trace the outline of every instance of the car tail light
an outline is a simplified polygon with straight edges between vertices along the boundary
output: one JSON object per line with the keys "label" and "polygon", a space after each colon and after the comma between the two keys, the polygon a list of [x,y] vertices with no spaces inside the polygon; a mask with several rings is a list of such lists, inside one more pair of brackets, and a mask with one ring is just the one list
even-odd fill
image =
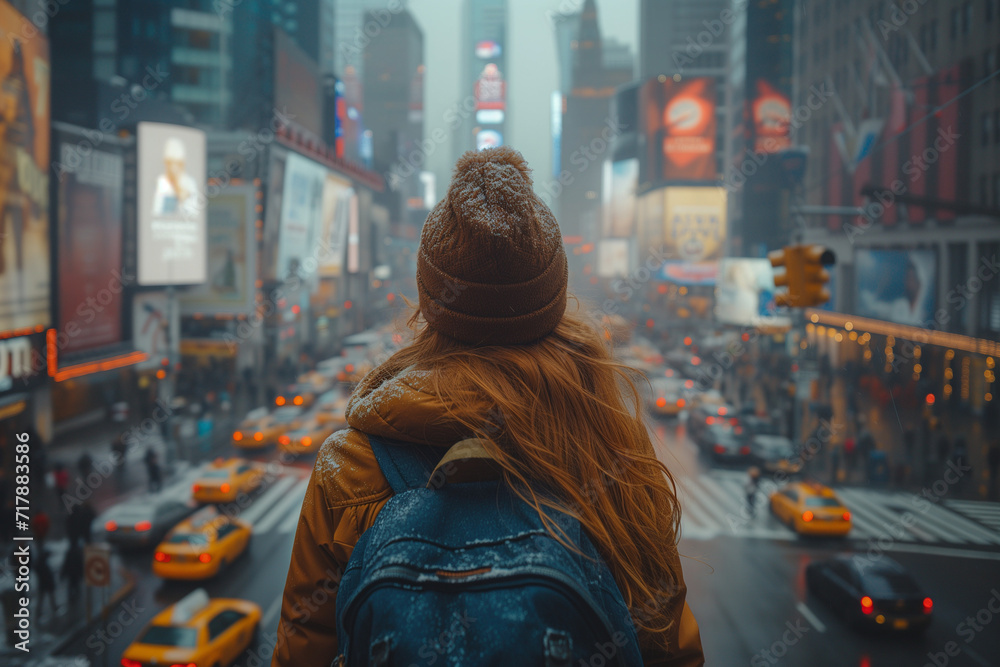
{"label": "car tail light", "polygon": [[345,367],[345,371],[348,373],[353,373],[355,368],[353,364],[347,364]]}
{"label": "car tail light", "polygon": [[736,425],[738,424],[738,418],[732,417],[734,418],[730,418],[730,424],[735,426]]}
{"label": "car tail light", "polygon": [[141,663],[137,661],[126,658],[122,658],[121,663],[122,667],[142,667]]}
{"label": "car tail light", "polygon": [[692,356],[691,361],[691,365],[696,366],[700,365],[701,361],[700,357],[696,356]]}
{"label": "car tail light", "polygon": [[290,443],[290,437],[286,435],[283,435],[278,438],[279,444],[285,445],[289,445]]}
{"label": "car tail light", "polygon": [[742,446],[740,449],[740,454],[743,455],[748,455],[750,454],[750,450],[749,446]]}
{"label": "car tail light", "polygon": [[108,521],[105,525],[105,530],[109,532],[113,532],[117,530],[117,523],[114,521]]}
{"label": "car tail light", "polygon": [[929,597],[925,597],[922,602],[924,613],[931,613],[933,606],[933,600]]}
{"label": "car tail light", "polygon": [[685,380],[684,386],[688,389],[692,389],[694,386],[694,381],[691,379],[687,379],[689,380]]}
{"label": "car tail light", "polygon": [[727,408],[723,406],[720,406],[717,411],[719,416],[725,416],[727,413]]}
{"label": "car tail light", "polygon": [[197,493],[201,490],[201,486],[195,483],[192,487],[192,491],[193,493]]}
{"label": "car tail light", "polygon": [[810,522],[814,519],[814,515],[812,511],[805,511],[802,515],[801,519],[805,522]]}
{"label": "car tail light", "polygon": [[686,399],[681,398],[676,401],[677,408],[681,408],[685,407],[686,403]]}
{"label": "car tail light", "polygon": [[715,423],[716,419],[715,417],[709,416],[710,417],[706,417],[705,422],[706,424],[711,425]]}
{"label": "car tail light", "polygon": [[275,402],[277,406],[281,406],[285,405],[286,401],[286,400],[283,396],[280,396],[276,397]]}
{"label": "car tail light", "polygon": [[198,560],[202,563],[209,563],[212,559],[211,555],[207,553],[203,553],[198,556]]}
{"label": "car tail light", "polygon": [[868,596],[863,596],[860,601],[863,614],[872,614],[874,607],[873,600]]}
{"label": "car tail light", "polygon": [[260,442],[258,441],[262,441],[263,437],[263,436],[262,432],[257,431],[259,432],[255,432],[254,436],[254,440]]}
{"label": "car tail light", "polygon": [[229,493],[230,489],[231,489],[230,484],[226,483],[223,483],[220,487],[220,491],[223,493]]}
{"label": "car tail light", "polygon": [[173,664],[169,666],[171,667],[197,667],[196,663],[179,664],[178,662],[178,664]]}
{"label": "car tail light", "polygon": [[714,452],[717,454],[723,454],[726,452],[726,448],[722,445],[718,444],[714,446]]}
{"label": "car tail light", "polygon": [[851,519],[851,514],[849,511],[845,511],[842,515],[842,519],[845,521],[850,521]]}
{"label": "car tail light", "polygon": [[232,436],[234,441],[239,441],[243,439],[243,433],[239,431],[235,431]]}
{"label": "car tail light", "polygon": [[666,401],[665,397],[658,397],[656,401],[656,405],[661,408],[665,407],[667,402]]}
{"label": "car tail light", "polygon": [[171,561],[171,556],[163,552],[156,551],[154,558],[157,562],[161,562],[165,563]]}
{"label": "car tail light", "polygon": [[306,447],[310,447],[312,443],[312,441],[310,437],[306,436],[300,439],[300,441],[302,445]]}
{"label": "car tail light", "polygon": [[294,405],[299,406],[303,404],[304,400],[302,396],[295,396],[293,400]]}
{"label": "car tail light", "polygon": [[149,531],[152,527],[151,521],[142,521],[134,525],[135,530],[141,532]]}

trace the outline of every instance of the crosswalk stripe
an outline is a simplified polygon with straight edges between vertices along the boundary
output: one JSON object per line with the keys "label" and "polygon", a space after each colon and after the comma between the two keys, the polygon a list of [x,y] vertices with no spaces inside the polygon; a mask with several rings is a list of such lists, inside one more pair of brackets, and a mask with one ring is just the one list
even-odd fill
{"label": "crosswalk stripe", "polygon": [[[711,476],[703,476],[699,478],[701,486],[706,489],[713,498],[721,503],[719,515],[722,518],[720,522],[732,533],[738,534],[745,531],[745,527],[741,525],[736,525],[728,519],[734,516],[738,519],[742,518],[741,514],[738,510],[734,512],[723,509],[732,499],[727,497],[726,493],[719,484]],[[742,520],[736,523],[742,524]]]}
{"label": "crosswalk stripe", "polygon": [[1000,544],[1000,535],[992,532],[956,512],[942,508],[936,504],[930,503],[926,511],[936,516],[940,516],[946,521],[955,529],[960,529],[969,534],[979,536],[993,544]]}
{"label": "crosswalk stripe", "polygon": [[[960,526],[955,525],[954,516],[940,517],[924,508],[924,510],[914,507],[913,514],[917,516],[919,521],[931,525],[940,533],[951,537],[951,541],[963,543],[968,542],[972,542],[978,544],[989,544],[989,541],[974,532],[968,531],[963,531]],[[897,494],[897,498],[904,501],[910,500],[903,494]]]}
{"label": "crosswalk stripe", "polygon": [[293,512],[288,515],[286,519],[276,531],[280,534],[288,534],[292,533],[296,530],[299,520],[300,512]]}
{"label": "crosswalk stripe", "polygon": [[716,530],[718,527],[710,517],[708,512],[702,509],[695,496],[696,496],[687,485],[687,480],[680,477],[677,481],[682,491],[682,524],[687,520],[692,519],[693,527],[697,530]]}
{"label": "crosswalk stripe", "polygon": [[[850,505],[861,507],[867,512],[873,515],[890,527],[896,526],[901,530],[908,532],[921,541],[938,541],[931,535],[913,525],[907,526],[902,523],[899,515],[876,505],[874,501],[870,500],[857,490],[853,489],[840,489],[837,493]],[[891,536],[894,532],[885,527],[882,532]],[[856,511],[852,506],[852,512]]]}
{"label": "crosswalk stripe", "polygon": [[706,490],[705,477],[699,477],[697,478],[689,478],[686,480],[692,495],[702,507],[706,509],[708,514],[716,524],[717,530],[731,532],[729,524],[725,517],[729,514],[723,504],[719,504],[719,501],[715,495]]}
{"label": "crosswalk stripe", "polygon": [[272,511],[262,518],[260,522],[254,526],[255,532],[265,533],[272,529],[276,523],[290,515],[298,517],[305,492],[305,488],[307,484],[307,480],[302,480],[282,501],[276,505]]}
{"label": "crosswalk stripe", "polygon": [[252,506],[242,514],[241,518],[249,523],[254,524],[276,502],[280,499],[287,489],[295,484],[295,479],[291,477],[281,477],[271,488],[267,490],[253,502]]}
{"label": "crosswalk stripe", "polygon": [[852,512],[851,519],[852,527],[848,537],[859,539],[866,539],[870,537],[877,537],[885,533],[885,531],[872,522],[866,517],[856,512]]}

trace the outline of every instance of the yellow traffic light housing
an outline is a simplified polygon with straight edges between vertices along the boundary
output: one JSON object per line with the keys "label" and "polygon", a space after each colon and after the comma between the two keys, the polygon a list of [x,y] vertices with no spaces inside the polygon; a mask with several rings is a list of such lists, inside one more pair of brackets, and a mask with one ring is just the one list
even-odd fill
{"label": "yellow traffic light housing", "polygon": [[820,245],[797,245],[770,252],[768,256],[773,268],[784,268],[784,273],[775,273],[774,280],[776,287],[787,287],[789,291],[775,295],[776,305],[795,308],[823,305],[831,298],[826,288],[830,278],[829,274],[822,266],[834,264],[835,257],[832,251]]}

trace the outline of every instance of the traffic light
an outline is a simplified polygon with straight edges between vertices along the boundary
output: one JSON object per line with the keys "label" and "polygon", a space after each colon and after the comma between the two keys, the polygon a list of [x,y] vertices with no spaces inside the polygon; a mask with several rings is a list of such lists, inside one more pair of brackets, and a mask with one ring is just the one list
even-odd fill
{"label": "traffic light", "polygon": [[834,264],[835,258],[834,253],[828,249],[818,245],[785,246],[787,247],[769,253],[768,257],[773,268],[784,268],[784,273],[775,273],[774,280],[776,287],[787,287],[789,291],[775,295],[776,305],[796,308],[817,306],[827,302],[831,296],[825,288],[829,280],[829,273],[822,267]]}

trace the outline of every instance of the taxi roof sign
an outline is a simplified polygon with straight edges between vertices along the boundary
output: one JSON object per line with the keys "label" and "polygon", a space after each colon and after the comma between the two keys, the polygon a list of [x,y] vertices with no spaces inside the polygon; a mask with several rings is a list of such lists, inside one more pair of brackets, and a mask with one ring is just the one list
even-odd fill
{"label": "taxi roof sign", "polygon": [[170,619],[172,624],[179,625],[183,625],[189,622],[195,615],[209,604],[210,599],[205,589],[199,588],[189,594],[176,603],[173,608]]}

